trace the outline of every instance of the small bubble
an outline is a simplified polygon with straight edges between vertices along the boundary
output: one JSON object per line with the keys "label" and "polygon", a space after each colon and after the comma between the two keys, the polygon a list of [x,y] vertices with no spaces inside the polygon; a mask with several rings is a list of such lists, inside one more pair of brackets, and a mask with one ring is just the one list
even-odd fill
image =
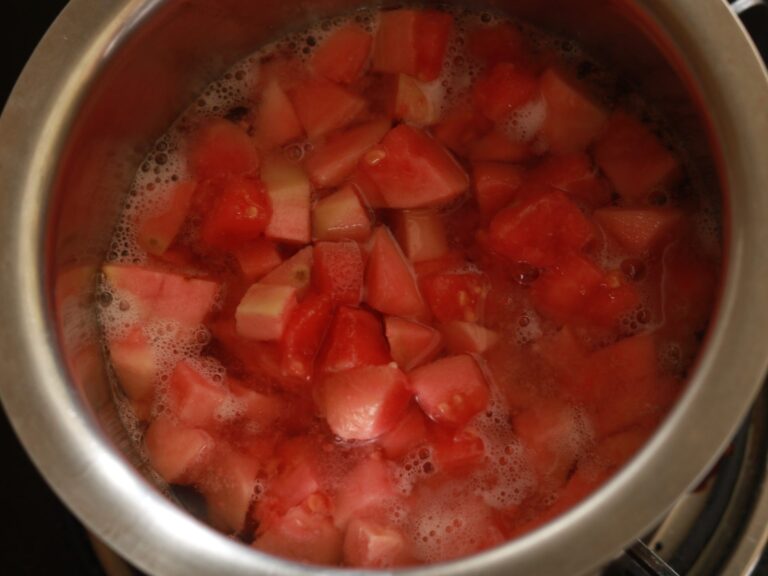
{"label": "small bubble", "polygon": [[231,122],[237,123],[245,119],[249,113],[249,109],[244,106],[237,106],[232,108],[226,113],[225,118]]}
{"label": "small bubble", "polygon": [[303,158],[305,153],[303,147],[297,144],[293,144],[288,146],[284,149],[284,153],[287,159],[296,162],[300,162]]}
{"label": "small bubble", "polygon": [[646,266],[640,259],[627,259],[621,262],[621,270],[627,278],[633,281],[640,281],[645,277],[646,271]]}
{"label": "small bubble", "polygon": [[519,285],[526,286],[538,279],[540,272],[538,269],[526,263],[519,263],[513,272],[513,278]]}

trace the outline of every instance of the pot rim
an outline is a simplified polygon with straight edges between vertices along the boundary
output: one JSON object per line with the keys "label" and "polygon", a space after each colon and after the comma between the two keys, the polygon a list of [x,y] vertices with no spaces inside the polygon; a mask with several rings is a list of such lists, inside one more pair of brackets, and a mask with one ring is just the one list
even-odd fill
{"label": "pot rim", "polygon": [[[0,119],[0,179],[5,185],[0,198],[0,233],[3,243],[0,289],[10,304],[0,309],[0,323],[6,328],[0,337],[0,394],[9,419],[34,462],[61,499],[91,529],[134,564],[151,573],[174,575],[231,574],[311,574],[319,570],[253,551],[224,537],[183,512],[150,486],[105,437],[88,411],[73,409],[79,401],[56,350],[54,321],[46,315],[47,305],[42,211],[58,167],[46,160],[55,157],[94,74],[103,66],[105,56],[162,2],[155,0],[71,0],[30,59]],[[536,531],[487,552],[452,562],[397,572],[425,576],[469,574],[582,574],[611,558],[658,519],[684,491],[701,477],[732,437],[757,394],[768,364],[768,345],[759,339],[768,323],[768,302],[764,287],[768,280],[768,258],[763,247],[768,245],[768,167],[763,149],[768,138],[768,77],[751,43],[725,3],[716,1],[637,0],[637,8],[668,38],[686,66],[707,110],[719,110],[711,119],[713,132],[722,150],[724,189],[752,191],[749,200],[730,201],[724,212],[730,225],[720,305],[703,354],[682,398],[652,439],[630,463],[597,492],[570,511]]]}

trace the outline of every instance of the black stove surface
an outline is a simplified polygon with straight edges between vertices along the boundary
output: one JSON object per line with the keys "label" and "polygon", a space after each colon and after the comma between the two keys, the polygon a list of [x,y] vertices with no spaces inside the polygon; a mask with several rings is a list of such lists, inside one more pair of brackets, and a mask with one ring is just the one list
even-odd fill
{"label": "black stove surface", "polygon": [[[0,573],[12,576],[49,576],[55,574],[71,574],[79,576],[104,576],[85,530],[57,498],[37,471],[16,438],[3,411],[0,409],[0,450],[4,463],[0,477]],[[3,16],[0,20],[0,39],[3,57],[0,61],[0,106],[4,106],[5,101],[30,54],[50,24],[66,4],[66,0],[6,0],[3,4]],[[761,4],[748,11],[743,18],[764,58],[768,59],[768,5]],[[768,557],[764,559],[756,574],[768,574]],[[624,564],[616,574],[639,574]]]}

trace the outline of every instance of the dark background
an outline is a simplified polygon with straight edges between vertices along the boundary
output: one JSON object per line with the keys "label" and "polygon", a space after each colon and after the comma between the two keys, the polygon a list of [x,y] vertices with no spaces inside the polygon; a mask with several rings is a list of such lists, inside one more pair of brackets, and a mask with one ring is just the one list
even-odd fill
{"label": "dark background", "polygon": [[[11,576],[49,576],[55,574],[86,576],[100,575],[82,528],[63,506],[41,478],[16,439],[4,413],[0,409],[0,454],[3,464],[0,470],[0,574]],[[0,105],[3,106],[25,63],[50,24],[66,4],[66,0],[4,0],[0,25]],[[751,29],[764,56],[768,55],[768,10],[758,8],[745,21]]]}
{"label": "dark background", "polygon": [[[58,575],[95,576],[99,574],[83,530],[47,486],[16,439],[4,413],[0,409],[0,455],[3,463],[0,467],[0,573],[9,576],[47,576]],[[1,6],[0,25],[0,107],[4,107],[7,98],[32,51],[51,23],[66,4],[66,0],[4,0]]]}

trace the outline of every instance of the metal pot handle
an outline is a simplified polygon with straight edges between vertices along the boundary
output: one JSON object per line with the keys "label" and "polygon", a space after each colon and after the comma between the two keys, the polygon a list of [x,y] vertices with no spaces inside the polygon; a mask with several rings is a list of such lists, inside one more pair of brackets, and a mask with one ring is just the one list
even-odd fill
{"label": "metal pot handle", "polygon": [[765,0],[736,0],[730,3],[731,9],[736,15],[741,16],[747,11],[755,7],[760,6],[766,6]]}

